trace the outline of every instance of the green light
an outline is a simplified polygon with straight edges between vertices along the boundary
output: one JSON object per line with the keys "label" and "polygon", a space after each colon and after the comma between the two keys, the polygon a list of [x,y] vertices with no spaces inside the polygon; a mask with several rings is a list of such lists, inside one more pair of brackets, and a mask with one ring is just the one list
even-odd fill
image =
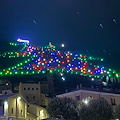
{"label": "green light", "polygon": [[104,61],[103,57],[102,59],[101,57],[101,61]]}
{"label": "green light", "polygon": [[23,63],[20,63],[20,65],[23,65]]}
{"label": "green light", "polygon": [[96,67],[99,68],[99,66]]}
{"label": "green light", "polygon": [[68,69],[67,72],[68,73],[69,73]]}
{"label": "green light", "polygon": [[23,72],[20,73],[23,74]]}
{"label": "green light", "polygon": [[27,63],[27,61],[24,62]]}
{"label": "green light", "polygon": [[33,74],[36,72],[32,71],[32,75]]}
{"label": "green light", "polygon": [[10,72],[10,75],[12,75],[12,72]]}
{"label": "green light", "polygon": [[111,77],[113,75],[109,74],[108,76]]}
{"label": "green light", "polygon": [[27,74],[29,74],[28,70],[26,73]]}

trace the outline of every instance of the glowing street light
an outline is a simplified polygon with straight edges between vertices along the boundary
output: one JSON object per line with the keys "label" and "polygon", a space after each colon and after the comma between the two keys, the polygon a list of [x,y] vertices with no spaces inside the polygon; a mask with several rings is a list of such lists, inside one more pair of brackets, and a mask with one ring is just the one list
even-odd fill
{"label": "glowing street light", "polygon": [[86,104],[88,104],[88,100],[87,99],[83,102]]}

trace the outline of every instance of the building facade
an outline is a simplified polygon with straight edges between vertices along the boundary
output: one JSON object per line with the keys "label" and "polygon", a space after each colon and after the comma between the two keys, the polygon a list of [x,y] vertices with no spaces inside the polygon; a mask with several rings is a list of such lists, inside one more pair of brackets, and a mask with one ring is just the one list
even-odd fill
{"label": "building facade", "polygon": [[1,95],[0,98],[0,120],[23,120],[27,119],[27,101],[17,94],[9,94],[5,95]]}
{"label": "building facade", "polygon": [[2,92],[4,94],[0,95],[0,120],[38,120],[48,118],[48,115],[46,109],[42,107],[35,104],[31,104],[19,94],[13,94],[9,89],[8,91],[6,90]]}
{"label": "building facade", "polygon": [[109,93],[105,92],[96,91],[86,90],[78,89],[80,90],[71,91],[73,92],[69,92],[62,94],[56,96],[59,97],[68,97],[78,101],[79,102],[81,102],[83,100],[87,102],[86,100],[89,98],[96,99],[101,98],[99,97],[103,98],[108,101],[108,103],[112,105],[112,106],[119,105],[120,103],[120,94]]}

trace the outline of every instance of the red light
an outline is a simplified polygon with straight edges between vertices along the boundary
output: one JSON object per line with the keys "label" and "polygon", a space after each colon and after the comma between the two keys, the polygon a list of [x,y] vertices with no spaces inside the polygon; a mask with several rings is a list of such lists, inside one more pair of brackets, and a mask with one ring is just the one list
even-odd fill
{"label": "red light", "polygon": [[60,65],[57,66],[60,67]]}
{"label": "red light", "polygon": [[66,62],[62,61],[62,65],[63,64]]}
{"label": "red light", "polygon": [[83,65],[83,69],[84,68],[87,66]]}
{"label": "red light", "polygon": [[93,73],[94,72],[90,72],[91,76]]}
{"label": "red light", "polygon": [[95,66],[95,70],[98,70],[97,66],[96,68]]}
{"label": "red light", "polygon": [[23,53],[23,55],[26,55],[26,53]]}

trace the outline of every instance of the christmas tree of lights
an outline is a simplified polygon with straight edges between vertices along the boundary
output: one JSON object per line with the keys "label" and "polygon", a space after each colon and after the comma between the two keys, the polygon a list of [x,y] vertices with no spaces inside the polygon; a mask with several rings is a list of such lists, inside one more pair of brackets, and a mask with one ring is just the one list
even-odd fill
{"label": "christmas tree of lights", "polygon": [[76,53],[77,54],[74,54],[68,51],[63,52],[56,49],[56,47],[50,43],[49,44],[48,46],[43,47],[39,47],[31,45],[28,41],[23,41],[20,39],[19,38],[18,43],[10,43],[10,45],[17,47],[17,46],[21,46],[21,50],[20,51],[12,52],[7,52],[0,55],[1,58],[10,58],[8,59],[17,58],[23,58],[23,61],[18,63],[15,65],[11,67],[5,68],[1,70],[0,71],[0,76],[8,76],[27,75],[39,74],[52,73],[59,73],[62,77],[63,82],[66,79],[63,77],[63,73],[74,74],[82,75],[83,76],[87,76],[91,77],[91,80],[94,80],[94,78],[100,79],[104,77],[108,77],[112,78],[115,77],[119,78],[120,77],[120,73],[117,73],[115,70],[111,69],[107,69],[103,66],[101,66],[102,62],[104,62],[103,58],[98,58],[84,55]]}

